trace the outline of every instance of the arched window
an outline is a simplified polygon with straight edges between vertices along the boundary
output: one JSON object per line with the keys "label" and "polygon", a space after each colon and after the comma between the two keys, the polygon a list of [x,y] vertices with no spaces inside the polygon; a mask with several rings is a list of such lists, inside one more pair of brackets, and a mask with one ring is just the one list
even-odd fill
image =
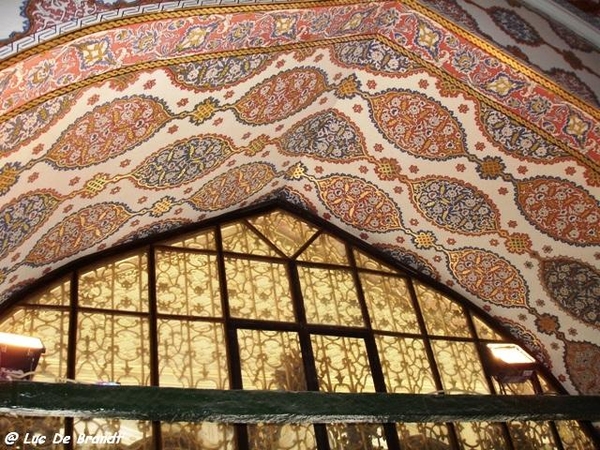
{"label": "arched window", "polygon": [[[288,206],[276,204],[204,224],[201,228],[128,249],[100,260],[88,260],[72,265],[48,286],[9,307],[0,318],[0,331],[41,337],[46,349],[34,377],[38,381],[112,382],[128,385],[214,389],[321,391],[336,393],[382,392],[424,394],[436,393],[521,394],[550,393],[560,389],[547,374],[532,372],[522,379],[499,379],[487,366],[489,344],[512,343],[483,313],[440,287],[328,225]],[[17,430],[47,434],[57,432],[92,437],[119,435],[121,448],[282,449],[520,449],[590,449],[594,444],[576,421],[508,423],[284,424],[235,425],[212,423],[154,423],[112,419],[4,418],[0,420],[1,432]],[[90,441],[94,449],[103,448]]]}

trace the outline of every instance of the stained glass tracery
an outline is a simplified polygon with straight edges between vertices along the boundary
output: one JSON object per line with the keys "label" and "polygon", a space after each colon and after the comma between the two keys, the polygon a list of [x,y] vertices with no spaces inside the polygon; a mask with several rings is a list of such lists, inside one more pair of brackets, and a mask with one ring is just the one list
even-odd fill
{"label": "stained glass tracery", "polygon": [[[369,253],[367,249],[347,241],[287,211],[279,209],[211,226],[194,233],[145,246],[139,250],[75,270],[69,278],[57,280],[51,287],[16,304],[0,318],[0,331],[38,335],[46,346],[35,380],[53,381],[71,378],[78,382],[114,381],[122,384],[207,389],[315,390],[337,393],[377,392],[427,394],[438,392],[518,395],[552,391],[547,380],[541,378],[535,383],[504,387],[486,373],[479,348],[487,342],[506,342],[505,336],[479,315],[450,296]],[[537,423],[357,424],[277,424],[231,425],[208,423],[153,423],[113,420],[68,420],[54,425],[88,435],[105,435],[117,432],[127,436],[129,448],[284,449],[419,449],[434,450],[490,448],[553,448],[558,438],[569,448],[584,450],[591,442],[576,422]],[[12,420],[49,427],[47,420],[28,421]]]}

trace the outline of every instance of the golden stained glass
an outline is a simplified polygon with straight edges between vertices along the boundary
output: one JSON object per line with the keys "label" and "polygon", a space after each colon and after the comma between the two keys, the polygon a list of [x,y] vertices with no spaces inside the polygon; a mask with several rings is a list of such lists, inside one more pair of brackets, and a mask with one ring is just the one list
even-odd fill
{"label": "golden stained glass", "polygon": [[88,419],[76,419],[74,422],[74,433],[73,442],[75,443],[74,448],[80,449],[99,450],[118,450],[122,449],[149,450],[153,450],[151,422],[116,419],[110,419],[90,418]]}
{"label": "golden stained glass", "polygon": [[555,422],[559,435],[561,438],[564,448],[570,450],[588,450],[593,448],[594,444],[590,438],[584,433],[580,425],[575,421],[559,421]]}
{"label": "golden stained glass", "polygon": [[352,424],[331,424],[327,425],[328,439],[331,450],[380,450],[387,449],[388,447],[385,437],[384,429],[383,425],[377,424]]}
{"label": "golden stained glass", "polygon": [[288,257],[293,256],[314,234],[318,229],[283,211],[278,210],[273,212],[250,219],[250,223],[267,238]]}
{"label": "golden stained glass", "polygon": [[159,314],[185,315],[203,317],[221,317],[222,313],[219,284],[217,259],[216,255],[163,250],[156,250],[156,284],[157,310]]}
{"label": "golden stained glass", "polygon": [[430,393],[437,390],[433,377],[423,341],[420,339],[406,338],[390,336],[376,335],[376,342],[386,384],[387,391],[391,393]]}
{"label": "golden stained glass", "polygon": [[[459,446],[461,450],[479,450],[483,449],[504,450],[508,450],[509,448],[504,436],[502,425],[498,423],[480,422],[454,423],[458,436]],[[519,447],[515,446],[515,450],[523,450]]]}
{"label": "golden stained glass", "polygon": [[428,332],[430,335],[470,337],[470,333],[467,324],[465,315],[461,306],[440,293],[419,283],[415,283],[415,287]]}
{"label": "golden stained glass", "polygon": [[282,264],[243,259],[225,258],[225,266],[230,313],[234,317],[281,321],[294,321],[295,317],[291,298],[289,281],[286,266]]}
{"label": "golden stained glass", "polygon": [[68,343],[69,313],[65,311],[49,309],[41,309],[24,306],[17,306],[10,311],[0,324],[0,331],[40,338],[46,350],[40,357],[34,378],[35,381],[54,382],[58,379],[65,377],[67,372],[67,353]]}
{"label": "golden stained glass", "polygon": [[228,424],[204,422],[194,423],[174,422],[176,423],[161,423],[162,443],[162,449],[167,450],[195,449],[202,450],[235,450],[234,435],[234,427]]}
{"label": "golden stained glass", "polygon": [[118,382],[125,385],[149,385],[149,331],[147,319],[134,316],[102,313],[91,313],[79,311],[78,320],[76,370],[76,380],[83,382]]}
{"label": "golden stained glass", "polygon": [[219,323],[179,320],[170,320],[158,319],[158,338],[159,380],[160,386],[212,389],[229,389],[227,358],[223,325]]}
{"label": "golden stained glass", "polygon": [[372,326],[374,329],[408,333],[420,333],[418,322],[405,280],[397,277],[367,273],[360,273],[360,279]]}
{"label": "golden stained glass", "polygon": [[318,268],[298,267],[298,271],[304,300],[307,320],[309,323],[364,327],[364,321],[353,278],[351,272],[344,270],[322,269]]}
{"label": "golden stained glass", "polygon": [[196,234],[178,238],[174,240],[165,242],[163,245],[167,246],[201,250],[216,250],[216,245],[213,229],[204,230]]}
{"label": "golden stained glass", "polygon": [[446,424],[440,423],[400,423],[396,425],[402,449],[405,450],[450,450],[452,449]]}
{"label": "golden stained glass", "polygon": [[297,333],[273,331],[238,329],[237,332],[239,345],[243,385],[244,389],[306,391],[304,370]]}
{"label": "golden stained glass", "polygon": [[302,253],[298,258],[300,261],[315,262],[339,265],[348,266],[349,264],[346,252],[346,246],[344,242],[326,233],[321,233]]}
{"label": "golden stained glass", "polygon": [[315,439],[313,426],[308,424],[286,424],[282,425],[272,424],[259,424],[255,425],[248,425],[249,447],[252,450],[313,450],[317,448]]}
{"label": "golden stained glass", "polygon": [[551,450],[558,449],[553,438],[549,423],[545,422],[531,422],[512,422],[508,424],[510,435],[515,449],[524,450]]}
{"label": "golden stained glass", "polygon": [[70,305],[70,279],[61,281],[28,299],[23,303],[32,304],[43,305],[66,306]]}
{"label": "golden stained glass", "polygon": [[147,264],[147,258],[145,253],[140,253],[118,260],[104,264],[84,273],[79,276],[79,306],[124,311],[148,311]]}
{"label": "golden stained glass", "polygon": [[506,339],[476,316],[473,315],[473,320],[476,331],[479,339],[490,340],[496,340],[503,341]]}
{"label": "golden stained glass", "polygon": [[396,270],[377,260],[372,258],[363,252],[358,250],[354,250],[354,255],[357,267],[377,271],[395,273],[399,273]]}
{"label": "golden stained glass", "polygon": [[336,336],[314,335],[311,338],[319,383],[319,390],[329,392],[348,392],[352,393],[375,392],[374,385],[368,360],[364,339]]}
{"label": "golden stained glass", "polygon": [[513,395],[536,395],[535,389],[531,380],[527,380],[522,382],[512,383],[500,383],[492,376],[492,380],[496,393],[500,394]]}
{"label": "golden stained glass", "polygon": [[238,253],[277,257],[280,257],[279,253],[274,249],[265,241],[253,231],[241,222],[231,224],[221,227],[223,249],[227,252],[234,252]]}
{"label": "golden stained glass", "polygon": [[483,369],[474,343],[470,342],[437,340],[432,340],[431,343],[444,389],[448,393],[470,393],[489,394],[489,389],[486,380],[484,376]]}

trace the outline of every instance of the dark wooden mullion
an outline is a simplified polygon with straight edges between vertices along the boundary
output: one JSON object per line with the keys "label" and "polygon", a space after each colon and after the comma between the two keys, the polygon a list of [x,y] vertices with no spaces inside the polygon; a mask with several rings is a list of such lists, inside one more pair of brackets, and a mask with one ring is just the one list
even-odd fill
{"label": "dark wooden mullion", "polygon": [[248,218],[242,221],[250,230],[251,230],[257,235],[271,248],[278,254],[283,258],[288,258],[288,255],[287,255],[281,250],[272,242],[260,231],[251,223],[249,222]]}
{"label": "dark wooden mullion", "polygon": [[[412,279],[408,279],[407,284],[408,290],[413,307],[421,330],[423,334],[422,337],[427,356],[430,363],[431,371],[437,390],[441,391],[444,389],[435,358],[427,330],[427,326],[425,322]],[[446,424],[451,445],[455,450],[460,448],[458,435],[454,425],[450,422],[446,422]]]}
{"label": "dark wooden mullion", "polygon": [[[79,274],[76,270],[71,273],[70,279],[69,306],[69,323],[67,349],[67,359],[66,378],[72,380],[76,378],[77,342],[78,314],[79,292]],[[72,436],[71,441],[75,440],[74,431],[74,419],[68,416],[65,420],[65,435]],[[64,449],[71,450],[73,447],[73,442],[64,444]]]}
{"label": "dark wooden mullion", "polygon": [[[160,386],[159,351],[157,315],[158,306],[157,297],[157,289],[156,285],[157,281],[156,270],[156,250],[154,246],[150,246],[147,251],[148,263],[148,293],[149,303],[148,308],[150,343],[150,382],[151,386]],[[152,438],[155,448],[162,449],[162,434],[161,423],[158,421],[152,421]]]}
{"label": "dark wooden mullion", "polygon": [[[365,326],[368,332],[365,338],[365,343],[370,366],[376,392],[380,392],[385,393],[387,390],[381,364],[370,317],[370,313],[367,306],[363,287],[357,267],[353,250],[351,246],[346,243],[346,252],[349,260],[356,291],[364,319]],[[390,450],[400,450],[400,444],[398,435],[395,424],[389,423],[383,424],[387,445]]]}
{"label": "dark wooden mullion", "polygon": [[[292,299],[298,325],[298,332],[306,383],[307,391],[319,391],[319,385],[315,359],[309,331],[307,325],[306,313],[304,305],[302,291],[295,260],[289,260],[287,266]],[[330,450],[326,427],[325,424],[314,424],[315,439],[319,450]]]}
{"label": "dark wooden mullion", "polygon": [[292,260],[296,260],[323,232],[324,231],[320,229],[315,232],[291,257]]}
{"label": "dark wooden mullion", "polygon": [[[225,329],[225,340],[227,351],[227,359],[230,385],[230,389],[243,389],[239,348],[237,337],[237,329],[232,325],[231,321],[225,264],[225,258],[223,249],[221,229],[218,225],[215,229],[215,240],[217,251],[217,259],[220,295]],[[234,427],[234,431],[237,450],[249,450],[248,431],[246,425],[237,423]]]}
{"label": "dark wooden mullion", "polygon": [[[461,305],[459,305],[463,311],[463,313],[466,317],[467,325],[476,347],[476,351],[481,363],[486,381],[491,394],[494,395],[498,394],[496,391],[492,378],[489,373],[486,363],[486,359],[482,345],[485,345],[479,338],[471,312],[467,310]],[[502,422],[498,424],[501,426],[503,436],[509,450],[519,450],[514,448],[507,422]]]}

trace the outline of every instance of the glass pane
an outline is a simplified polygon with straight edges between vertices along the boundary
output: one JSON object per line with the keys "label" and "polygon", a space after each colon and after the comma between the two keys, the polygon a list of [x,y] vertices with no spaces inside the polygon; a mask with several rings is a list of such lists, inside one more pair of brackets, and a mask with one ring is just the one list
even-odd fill
{"label": "glass pane", "polygon": [[431,343],[442,382],[447,393],[481,393],[485,394],[489,393],[489,389],[483,373],[483,369],[474,343],[467,342],[432,340]]}
{"label": "glass pane", "polygon": [[394,269],[375,259],[360,251],[355,249],[354,251],[354,255],[357,267],[367,269],[385,272],[397,273],[398,272]]}
{"label": "glass pane", "polygon": [[498,340],[502,341],[506,339],[486,324],[480,319],[477,316],[473,315],[473,320],[477,334],[479,339],[490,340]]}
{"label": "glass pane", "polygon": [[365,326],[352,275],[349,271],[299,267],[298,269],[306,311],[306,315],[308,323],[354,326]]}
{"label": "glass pane", "polygon": [[324,263],[348,266],[349,264],[346,252],[346,246],[343,242],[326,233],[323,233],[318,236],[302,254],[298,258],[298,260],[305,261]]}
{"label": "glass pane", "polygon": [[205,422],[201,423],[161,423],[162,441],[162,446],[163,450],[197,449],[205,450],[231,450],[235,449],[234,438],[234,429],[232,425],[217,423],[212,423]]}
{"label": "glass pane", "polygon": [[328,438],[331,450],[372,450],[387,449],[388,447],[385,437],[383,425],[377,424],[327,424]]}
{"label": "glass pane", "polygon": [[236,223],[222,227],[222,242],[224,251],[267,256],[280,257],[279,253],[275,250],[254,232],[242,223]]}
{"label": "glass pane", "polygon": [[368,273],[361,273],[360,278],[373,329],[410,333],[420,333],[418,322],[406,283],[406,281],[400,278]]}
{"label": "glass pane", "polygon": [[492,377],[492,381],[497,394],[514,395],[536,395],[535,389],[531,380],[527,380],[523,382],[513,383],[499,383],[496,378]]}
{"label": "glass pane", "polygon": [[54,382],[66,376],[67,349],[69,322],[69,313],[64,311],[37,309],[22,307],[14,307],[0,323],[0,330],[5,332],[40,338],[46,351],[41,355],[33,378],[35,381]]}
{"label": "glass pane", "polygon": [[110,381],[130,385],[149,385],[149,332],[147,319],[138,317],[95,313],[79,312],[77,340],[76,379],[85,382]]}
{"label": "glass pane", "polygon": [[[64,418],[54,417],[36,417],[24,416],[2,415],[0,418],[0,437],[2,444],[0,448],[8,450],[11,449],[54,449],[58,447],[52,441],[62,442],[65,435],[64,422]],[[13,446],[5,445],[4,437],[11,432],[18,433],[19,438]],[[45,438],[43,443],[38,439],[35,444],[25,445],[22,443],[27,432],[31,437],[38,436],[42,436]]]}
{"label": "glass pane", "polygon": [[291,257],[302,247],[317,230],[316,228],[283,211],[275,211],[256,218],[250,219],[250,223],[255,227],[287,256]]}
{"label": "glass pane", "polygon": [[427,326],[428,333],[432,335],[470,337],[470,333],[467,324],[465,316],[461,306],[434,290],[415,282],[415,287],[420,306]]}
{"label": "glass pane", "polygon": [[229,385],[225,339],[222,324],[205,322],[170,320],[164,320],[158,319],[158,355],[161,386],[213,389],[228,389]]}
{"label": "glass pane", "polygon": [[282,425],[268,424],[248,425],[249,444],[249,448],[255,450],[312,450],[317,448],[315,439],[313,426],[305,424],[288,424]]}
{"label": "glass pane", "polygon": [[306,391],[303,363],[297,333],[272,331],[238,329],[238,335],[243,383],[244,389]]}
{"label": "glass pane", "polygon": [[241,259],[225,258],[225,264],[230,313],[234,317],[281,321],[295,321],[294,313],[286,267],[282,264]]}
{"label": "glass pane", "polygon": [[574,421],[557,421],[555,423],[564,448],[570,450],[586,450],[594,448],[594,443],[584,432],[578,422]]}
{"label": "glass pane", "polygon": [[437,390],[432,374],[429,362],[422,339],[417,339],[376,335],[376,341],[386,384],[387,391],[391,393],[431,393]]}
{"label": "glass pane", "polygon": [[350,392],[354,393],[367,392],[375,392],[364,340],[357,338],[317,335],[311,336],[320,390],[328,392]]}
{"label": "glass pane", "polygon": [[450,440],[448,436],[448,429],[445,424],[429,423],[398,423],[397,429],[401,444],[402,450],[451,450]]}
{"label": "glass pane", "polygon": [[216,247],[214,233],[212,229],[202,231],[197,234],[192,235],[166,242],[163,245],[175,247],[179,247],[183,248],[205,250],[216,250]]}
{"label": "glass pane", "polygon": [[[460,450],[478,450],[483,449],[504,450],[509,448],[504,437],[502,426],[501,424],[484,422],[470,422],[466,423],[456,423],[455,426],[458,436]],[[518,446],[514,446],[515,450],[523,450]]]}
{"label": "glass pane", "polygon": [[515,422],[508,423],[511,438],[515,449],[524,450],[552,450],[558,448],[555,443],[552,434],[549,423],[545,422],[523,422],[519,423]]}
{"label": "glass pane", "polygon": [[105,264],[79,276],[79,307],[87,307],[126,311],[148,311],[147,266],[147,259],[145,253],[128,257],[124,259]]}
{"label": "glass pane", "polygon": [[66,306],[70,305],[70,280],[66,279],[53,286],[46,287],[44,291],[26,300],[24,303],[31,304],[47,305]]}
{"label": "glass pane", "polygon": [[221,317],[222,314],[218,272],[217,257],[213,255],[156,250],[156,283],[157,309],[159,314],[172,314],[205,317]]}
{"label": "glass pane", "polygon": [[115,419],[105,419],[95,418],[93,419],[75,419],[74,424],[74,447],[78,449],[103,450],[110,450],[130,448],[142,450],[153,450],[151,422]]}

